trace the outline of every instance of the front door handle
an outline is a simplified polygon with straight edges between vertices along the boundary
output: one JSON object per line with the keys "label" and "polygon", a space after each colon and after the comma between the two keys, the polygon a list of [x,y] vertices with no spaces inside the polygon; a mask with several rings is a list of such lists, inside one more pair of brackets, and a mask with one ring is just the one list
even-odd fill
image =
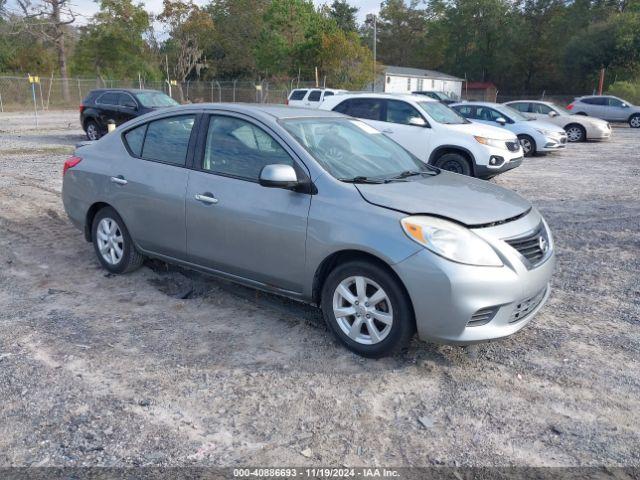
{"label": "front door handle", "polygon": [[217,204],[219,200],[210,193],[207,192],[203,194],[196,194],[194,197],[196,200],[207,204]]}
{"label": "front door handle", "polygon": [[392,134],[393,132],[393,130],[386,128],[388,129],[383,129],[382,131],[383,133]]}
{"label": "front door handle", "polygon": [[128,182],[124,177],[120,175],[121,176],[111,177],[110,180],[111,182],[120,185],[126,185]]}

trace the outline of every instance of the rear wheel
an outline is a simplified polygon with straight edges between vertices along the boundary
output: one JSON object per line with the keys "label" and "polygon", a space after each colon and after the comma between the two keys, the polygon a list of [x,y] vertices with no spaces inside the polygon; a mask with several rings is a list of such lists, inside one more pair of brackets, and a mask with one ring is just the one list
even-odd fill
{"label": "rear wheel", "polygon": [[85,128],[86,134],[86,135],[88,139],[93,141],[98,140],[101,136],[100,130],[98,125],[95,121],[91,120],[87,121]]}
{"label": "rear wheel", "polygon": [[140,267],[144,260],[143,255],[138,252],[123,221],[116,211],[110,207],[105,207],[98,212],[93,219],[92,230],[92,238],[96,254],[102,266],[110,272],[118,274],[130,272]]}
{"label": "rear wheel", "polygon": [[434,163],[435,166],[444,170],[464,175],[471,175],[471,167],[469,161],[462,155],[458,153],[453,152],[447,153],[439,157]]}
{"label": "rear wheel", "polygon": [[415,332],[415,322],[411,305],[408,296],[397,278],[380,265],[364,260],[358,260],[345,263],[335,268],[326,279],[322,292],[321,305],[325,321],[341,343],[353,352],[366,357],[376,358],[388,355],[406,346]]}
{"label": "rear wheel", "polygon": [[518,135],[518,138],[523,149],[524,156],[527,157],[535,155],[536,151],[536,144],[533,138],[527,135]]}
{"label": "rear wheel", "polygon": [[631,116],[629,120],[629,124],[631,128],[640,128],[640,114],[635,114]]}
{"label": "rear wheel", "polygon": [[567,126],[566,125],[565,130],[567,134],[567,138],[569,142],[581,142],[586,140],[586,133],[585,129],[581,125],[575,124],[571,124]]}

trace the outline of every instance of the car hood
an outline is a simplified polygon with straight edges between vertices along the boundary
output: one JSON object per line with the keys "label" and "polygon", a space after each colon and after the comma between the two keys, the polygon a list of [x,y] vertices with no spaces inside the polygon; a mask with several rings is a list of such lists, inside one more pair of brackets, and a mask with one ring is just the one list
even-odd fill
{"label": "car hood", "polygon": [[475,136],[480,136],[499,140],[510,141],[514,140],[517,137],[511,132],[501,128],[488,125],[481,123],[471,122],[467,124],[462,124],[446,125],[446,127],[459,132],[462,133]]}
{"label": "car hood", "polygon": [[490,182],[448,172],[442,170],[437,176],[409,177],[406,181],[392,182],[384,184],[355,184],[365,201],[375,205],[409,214],[427,214],[451,219],[469,226],[478,226],[498,222],[522,215],[530,210],[531,204],[513,191],[498,186]]}
{"label": "car hood", "polygon": [[532,128],[538,129],[542,129],[562,134],[565,133],[564,129],[555,124],[548,121],[540,120],[530,120],[532,121],[522,122],[523,125],[526,125]]}

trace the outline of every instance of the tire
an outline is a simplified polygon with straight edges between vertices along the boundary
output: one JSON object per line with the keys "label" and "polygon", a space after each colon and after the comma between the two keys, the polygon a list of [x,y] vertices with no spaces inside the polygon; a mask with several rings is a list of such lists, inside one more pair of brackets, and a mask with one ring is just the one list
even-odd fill
{"label": "tire", "polygon": [[564,128],[567,134],[567,141],[573,143],[582,142],[586,141],[586,131],[584,127],[578,124],[569,124]]}
{"label": "tire", "polygon": [[462,154],[451,152],[443,155],[436,159],[434,165],[444,170],[464,175],[471,176],[472,174],[471,166],[467,158],[465,158]]}
{"label": "tire", "polygon": [[[370,358],[377,358],[389,355],[403,348],[408,344],[415,332],[415,321],[412,307],[408,296],[398,279],[383,267],[372,262],[364,260],[356,260],[339,265],[331,271],[324,283],[321,296],[321,307],[325,321],[338,340],[350,350],[359,355]],[[370,306],[366,300],[377,296],[380,300]],[[345,313],[342,317],[336,313]],[[358,295],[358,291],[365,292]]]}
{"label": "tire", "polygon": [[535,156],[537,149],[536,144],[534,139],[528,135],[517,135],[523,149],[524,156],[526,157]]}
{"label": "tire", "polygon": [[97,140],[102,136],[100,130],[99,125],[93,120],[88,120],[85,125],[85,132],[88,139],[89,140],[93,141]]}
{"label": "tire", "polygon": [[110,272],[116,274],[128,273],[137,269],[141,266],[144,260],[144,256],[138,252],[123,221],[116,211],[110,207],[106,207],[98,211],[93,220],[92,227],[92,240],[95,252],[101,265]]}
{"label": "tire", "polygon": [[640,128],[640,114],[635,114],[630,117],[628,122],[630,127],[633,128]]}

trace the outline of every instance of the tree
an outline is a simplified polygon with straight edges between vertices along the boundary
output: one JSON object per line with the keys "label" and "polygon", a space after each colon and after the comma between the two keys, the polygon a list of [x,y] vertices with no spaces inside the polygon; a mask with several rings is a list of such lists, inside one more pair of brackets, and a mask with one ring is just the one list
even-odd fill
{"label": "tree", "polygon": [[329,9],[329,17],[333,19],[339,28],[344,32],[353,32],[357,31],[357,24],[356,15],[359,8],[351,6],[346,0],[334,0]]}
{"label": "tree", "polygon": [[76,16],[70,5],[70,0],[36,0],[34,4],[29,0],[16,0],[23,13],[23,18],[17,24],[18,28],[26,30],[44,40],[53,43],[57,56],[57,62],[61,77],[63,97],[65,101],[69,101],[70,97],[68,77],[68,56],[66,39],[68,26],[75,22]]}
{"label": "tree", "polygon": [[145,10],[142,4],[134,5],[131,0],[100,0],[100,10],[86,27],[82,27],[79,41],[72,58],[72,66],[74,73],[103,76],[121,79],[130,78],[140,73],[156,77],[158,73],[155,60],[145,39],[145,35],[150,34],[150,16]]}
{"label": "tree", "polygon": [[[202,62],[204,49],[214,34],[214,26],[211,16],[205,11],[190,1],[186,2],[179,0],[164,0],[162,13],[158,16],[158,20],[164,24],[169,34],[169,38],[164,45],[164,51],[167,56],[170,68],[173,72],[176,80],[181,83],[186,81],[189,76],[195,71],[197,76],[203,64]],[[179,83],[179,101],[184,101],[183,91]]]}
{"label": "tree", "polygon": [[341,30],[331,34],[324,34],[322,38],[322,48],[319,60],[322,74],[326,76],[330,85],[337,88],[353,89],[357,90],[362,89],[369,83],[374,80],[373,61],[372,51],[362,44],[356,32],[345,32]]}

